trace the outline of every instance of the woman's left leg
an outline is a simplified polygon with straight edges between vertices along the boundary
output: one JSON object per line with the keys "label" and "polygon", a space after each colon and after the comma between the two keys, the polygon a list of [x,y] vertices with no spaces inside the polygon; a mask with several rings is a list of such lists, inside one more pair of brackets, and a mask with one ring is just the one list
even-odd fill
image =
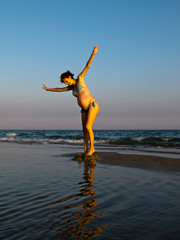
{"label": "woman's left leg", "polygon": [[91,155],[95,152],[94,145],[94,134],[92,128],[92,126],[99,111],[99,107],[96,101],[95,106],[95,108],[92,103],[90,106],[88,112],[86,124],[86,129],[89,135],[90,143],[90,148],[88,152],[87,151],[87,155]]}
{"label": "woman's left leg", "polygon": [[88,144],[89,136],[87,131],[86,128],[87,117],[88,113],[83,110],[81,110],[81,115],[82,125],[83,131],[84,145],[84,153],[85,155],[88,151]]}

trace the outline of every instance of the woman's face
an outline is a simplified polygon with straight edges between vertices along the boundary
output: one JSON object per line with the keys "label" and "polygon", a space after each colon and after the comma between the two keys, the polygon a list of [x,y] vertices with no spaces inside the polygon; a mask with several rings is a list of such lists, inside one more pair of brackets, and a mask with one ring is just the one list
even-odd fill
{"label": "woman's face", "polygon": [[71,86],[71,85],[75,85],[75,81],[70,75],[68,78],[64,78],[63,81],[65,84]]}

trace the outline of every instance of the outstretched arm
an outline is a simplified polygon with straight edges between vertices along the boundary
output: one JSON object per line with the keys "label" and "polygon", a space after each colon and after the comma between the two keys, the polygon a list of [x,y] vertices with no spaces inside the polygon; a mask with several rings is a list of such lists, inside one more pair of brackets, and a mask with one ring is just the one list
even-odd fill
{"label": "outstretched arm", "polygon": [[45,89],[47,91],[58,92],[62,92],[72,90],[72,88],[73,87],[69,86],[62,88],[47,88],[44,84],[42,88],[43,89]]}
{"label": "outstretched arm", "polygon": [[89,68],[90,67],[95,55],[100,49],[99,49],[98,45],[95,44],[94,47],[93,51],[85,67],[81,73],[80,73],[78,77],[80,78],[84,78],[84,77],[86,74]]}

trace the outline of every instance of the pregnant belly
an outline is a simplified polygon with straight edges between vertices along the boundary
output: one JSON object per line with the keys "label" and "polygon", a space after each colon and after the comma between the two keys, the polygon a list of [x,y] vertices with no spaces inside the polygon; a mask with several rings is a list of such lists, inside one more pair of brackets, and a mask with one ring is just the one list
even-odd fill
{"label": "pregnant belly", "polygon": [[89,104],[95,100],[91,95],[89,96],[84,97],[86,96],[80,96],[77,98],[78,104],[81,108],[85,109]]}

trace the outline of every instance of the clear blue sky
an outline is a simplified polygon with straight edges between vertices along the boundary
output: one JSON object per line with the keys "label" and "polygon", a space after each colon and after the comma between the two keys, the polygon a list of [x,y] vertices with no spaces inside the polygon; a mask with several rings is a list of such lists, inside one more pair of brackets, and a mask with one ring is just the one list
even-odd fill
{"label": "clear blue sky", "polygon": [[71,92],[61,93],[46,92],[40,88],[45,84],[49,87],[64,87],[59,81],[59,75],[66,70],[70,70],[77,76],[84,67],[96,42],[100,48],[85,78],[91,92],[100,105],[100,112],[94,124],[94,129],[180,129],[180,0],[90,0],[0,0],[0,108],[0,129],[81,129],[80,116],[80,109]]}

